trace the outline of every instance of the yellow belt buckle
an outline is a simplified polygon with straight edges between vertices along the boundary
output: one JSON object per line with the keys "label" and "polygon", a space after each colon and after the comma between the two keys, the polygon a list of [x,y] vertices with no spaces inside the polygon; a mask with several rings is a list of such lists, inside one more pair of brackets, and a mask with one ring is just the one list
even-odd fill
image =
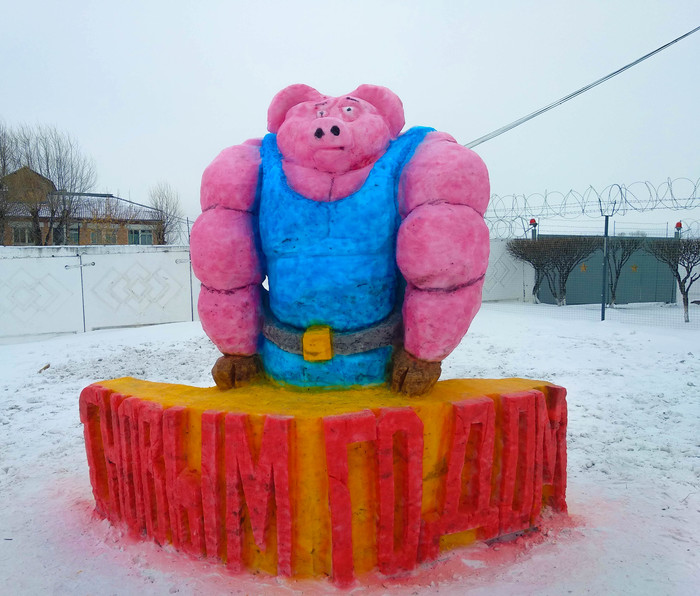
{"label": "yellow belt buckle", "polygon": [[329,326],[321,325],[316,325],[308,327],[303,335],[302,342],[303,359],[310,362],[318,362],[331,360],[333,356],[332,343],[332,331]]}

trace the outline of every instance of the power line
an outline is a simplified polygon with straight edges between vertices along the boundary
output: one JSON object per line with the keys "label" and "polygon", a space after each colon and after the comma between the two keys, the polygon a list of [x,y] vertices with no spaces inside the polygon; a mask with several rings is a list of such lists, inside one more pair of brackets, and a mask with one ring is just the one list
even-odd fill
{"label": "power line", "polygon": [[464,147],[471,148],[498,136],[564,103],[629,69],[656,54],[687,37],[700,30],[700,26],[690,31],[619,69],[583,87],[564,97],[517,120],[490,133],[468,143]]}

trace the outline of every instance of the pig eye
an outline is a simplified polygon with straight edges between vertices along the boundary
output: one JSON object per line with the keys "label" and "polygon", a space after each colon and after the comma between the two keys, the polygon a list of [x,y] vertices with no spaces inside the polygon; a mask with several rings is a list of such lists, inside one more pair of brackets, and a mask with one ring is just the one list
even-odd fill
{"label": "pig eye", "polygon": [[361,112],[354,106],[350,106],[346,105],[341,107],[340,108],[341,115],[345,121],[353,121],[360,116]]}

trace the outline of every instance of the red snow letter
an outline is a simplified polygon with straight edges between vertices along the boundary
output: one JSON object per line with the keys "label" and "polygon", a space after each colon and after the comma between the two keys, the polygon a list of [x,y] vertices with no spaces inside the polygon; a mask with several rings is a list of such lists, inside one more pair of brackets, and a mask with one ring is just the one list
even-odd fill
{"label": "red snow letter", "polygon": [[140,455],[138,445],[138,420],[140,400],[134,397],[127,397],[121,404],[118,409],[119,432],[121,448],[121,471],[120,486],[122,513],[123,519],[135,535],[139,535],[145,528],[144,510],[142,498]]}
{"label": "red snow letter", "polygon": [[544,499],[555,511],[567,512],[565,497],[567,480],[566,469],[567,462],[566,441],[567,417],[566,391],[563,387],[551,386],[548,389],[548,399],[541,392],[537,397],[537,446],[535,468],[535,493],[533,499],[533,509],[531,523],[533,523],[540,512]]}
{"label": "red snow letter", "polygon": [[170,531],[163,444],[162,421],[164,411],[162,405],[154,402],[142,401],[138,404],[137,427],[137,439],[139,455],[140,471],[141,500],[147,535],[153,538],[161,545],[166,542]]}
{"label": "red snow letter", "polygon": [[168,497],[173,546],[179,550],[183,550],[197,556],[204,554],[204,533],[200,474],[189,468],[185,443],[188,426],[188,411],[186,407],[176,406],[165,410],[163,417],[163,429],[164,457],[168,491]]}
{"label": "red snow letter", "polygon": [[224,504],[225,500],[224,443],[224,412],[210,411],[203,412],[201,420],[201,434],[202,438],[201,457],[203,521],[204,523],[206,552],[208,557],[223,559],[224,533]]}
{"label": "red snow letter", "polygon": [[[380,571],[389,574],[402,570],[409,570],[414,568],[416,564],[421,521],[423,452],[423,422],[411,408],[385,408],[381,410],[377,423],[377,440],[379,491],[378,558]],[[398,533],[396,526],[400,523],[394,516],[398,498],[399,519],[402,521],[399,540],[394,540]],[[405,463],[395,471],[394,461]]]}
{"label": "red snow letter", "polygon": [[80,394],[80,417],[84,427],[84,435],[91,483],[97,511],[114,523],[121,520],[120,472],[121,453],[119,439],[118,420],[116,411],[124,397],[97,385],[89,385]]}
{"label": "red snow letter", "polygon": [[370,410],[323,418],[326,450],[332,533],[332,567],[334,580],[341,584],[349,584],[353,578],[352,519],[352,509],[348,481],[348,462],[347,445],[351,443],[374,440],[376,436],[376,418]]}
{"label": "red snow letter", "polygon": [[500,516],[500,534],[506,534],[530,527],[530,519],[532,515],[534,490],[537,428],[536,421],[536,402],[541,392],[533,390],[501,395],[502,413],[503,448],[501,482],[499,502]]}
{"label": "red snow letter", "polygon": [[242,567],[242,541],[243,533],[241,522],[244,501],[248,508],[254,539],[259,548],[265,549],[265,532],[268,522],[269,501],[272,497],[273,481],[276,510],[278,573],[291,576],[291,509],[289,487],[289,433],[292,417],[266,416],[258,461],[254,464],[247,426],[247,414],[230,413],[225,416],[226,506],[227,561],[229,568],[238,572]]}
{"label": "red snow letter", "polygon": [[490,538],[498,532],[498,510],[491,506],[491,482],[495,437],[495,408],[492,400],[485,397],[454,403],[454,421],[451,447],[448,456],[448,466],[445,489],[445,497],[443,509],[438,519],[424,523],[421,539],[421,561],[437,557],[440,536],[480,528],[480,538]]}

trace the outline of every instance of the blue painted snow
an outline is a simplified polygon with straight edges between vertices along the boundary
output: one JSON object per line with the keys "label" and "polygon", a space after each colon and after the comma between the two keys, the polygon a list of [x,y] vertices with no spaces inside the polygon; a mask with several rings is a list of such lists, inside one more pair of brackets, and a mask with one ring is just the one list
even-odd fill
{"label": "blue painted snow", "polygon": [[[349,331],[367,328],[379,322],[392,312],[399,296],[401,279],[395,261],[396,234],[400,223],[397,202],[398,183],[402,170],[431,129],[416,126],[392,142],[385,153],[375,164],[362,188],[347,197],[331,202],[323,202],[307,199],[290,188],[285,177],[275,135],[269,133],[262,142],[262,183],[259,218],[261,245],[266,260],[270,291],[270,310],[277,319],[302,331],[312,325],[328,325],[335,331]],[[384,381],[391,348],[346,356],[337,356],[326,362],[306,363],[300,355],[288,354],[265,339],[262,354],[266,371],[271,377],[286,383],[306,386],[375,384]]]}

